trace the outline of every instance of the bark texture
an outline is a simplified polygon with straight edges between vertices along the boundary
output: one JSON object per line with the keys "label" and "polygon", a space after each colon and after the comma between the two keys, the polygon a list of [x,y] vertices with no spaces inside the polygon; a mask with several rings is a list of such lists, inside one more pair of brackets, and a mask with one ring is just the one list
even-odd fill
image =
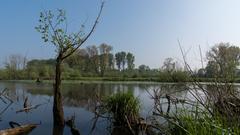
{"label": "bark texture", "polygon": [[59,127],[64,127],[64,116],[63,107],[61,91],[61,70],[62,58],[62,54],[58,54],[60,55],[57,57],[56,63],[55,76],[54,93],[54,98],[53,111],[53,115],[54,125],[58,126]]}

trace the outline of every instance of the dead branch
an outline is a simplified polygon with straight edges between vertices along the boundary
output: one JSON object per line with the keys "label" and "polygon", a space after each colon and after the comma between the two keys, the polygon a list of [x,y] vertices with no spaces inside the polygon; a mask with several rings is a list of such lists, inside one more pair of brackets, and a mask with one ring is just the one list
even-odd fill
{"label": "dead branch", "polygon": [[37,105],[28,107],[21,109],[15,112],[17,113],[24,112],[28,112],[33,109],[36,109],[40,106],[44,104],[39,104]]}
{"label": "dead branch", "polygon": [[66,124],[71,130],[72,135],[80,135],[80,133],[78,129],[76,128],[75,123],[75,116],[70,117],[72,118],[67,119],[65,123],[66,123]]}
{"label": "dead branch", "polygon": [[28,97],[26,97],[24,101],[24,103],[23,107],[26,108],[29,106],[28,101]]}

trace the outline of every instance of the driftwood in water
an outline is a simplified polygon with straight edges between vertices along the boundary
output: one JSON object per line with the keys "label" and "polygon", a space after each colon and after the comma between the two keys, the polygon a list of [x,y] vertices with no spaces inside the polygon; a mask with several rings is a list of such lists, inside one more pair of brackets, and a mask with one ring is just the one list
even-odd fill
{"label": "driftwood in water", "polygon": [[4,130],[0,130],[0,135],[24,135],[29,133],[38,126],[35,124],[29,124],[27,125],[23,125],[18,127],[6,129]]}
{"label": "driftwood in water", "polygon": [[33,109],[37,109],[38,107],[42,105],[43,104],[39,104],[37,105],[28,107],[21,109],[17,111],[16,112],[16,113],[23,112],[28,112]]}

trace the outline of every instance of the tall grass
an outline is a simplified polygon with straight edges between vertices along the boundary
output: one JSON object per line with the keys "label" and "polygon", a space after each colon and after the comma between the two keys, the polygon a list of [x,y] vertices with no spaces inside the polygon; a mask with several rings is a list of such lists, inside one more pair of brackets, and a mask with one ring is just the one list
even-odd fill
{"label": "tall grass", "polygon": [[[229,85],[224,84],[220,85],[213,85],[213,89],[206,89],[211,87],[202,87],[202,89],[198,89],[198,87],[192,89],[187,87],[188,92],[191,90],[195,90],[193,94],[193,99],[189,99],[187,98],[183,100],[167,94],[169,98],[168,106],[175,107],[169,114],[161,110],[161,106],[164,105],[162,98],[166,99],[166,97],[163,90],[161,89],[154,91],[153,97],[155,105],[154,114],[157,116],[163,117],[167,122],[165,127],[161,125],[160,126],[156,125],[160,128],[162,133],[166,134],[175,135],[240,135],[240,110],[240,102],[238,96],[233,97],[232,91],[234,92],[234,90],[231,90]],[[203,91],[208,94],[201,95],[202,90]],[[185,102],[178,102],[183,101]]]}
{"label": "tall grass", "polygon": [[105,102],[105,106],[104,108],[107,113],[113,118],[113,121],[114,125],[119,125],[121,126],[130,123],[136,122],[137,118],[139,117],[140,105],[138,98],[134,97],[134,95],[130,93],[118,93],[116,94],[111,96],[105,99],[104,104]]}
{"label": "tall grass", "polygon": [[175,135],[239,135],[240,133],[240,128],[239,128],[237,123],[231,123],[231,126],[230,126],[225,118],[220,115],[216,115],[213,117],[206,112],[196,113],[195,111],[194,113],[190,112],[183,111],[176,116],[177,117],[177,121],[173,122],[170,122],[170,127],[169,125],[170,130],[170,134]]}

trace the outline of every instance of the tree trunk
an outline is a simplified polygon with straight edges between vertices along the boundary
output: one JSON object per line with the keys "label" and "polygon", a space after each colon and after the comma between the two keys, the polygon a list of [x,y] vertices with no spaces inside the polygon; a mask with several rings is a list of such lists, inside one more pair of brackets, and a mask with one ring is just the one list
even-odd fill
{"label": "tree trunk", "polygon": [[103,77],[104,77],[105,67],[102,67],[102,68],[100,72],[100,76]]}
{"label": "tree trunk", "polygon": [[63,135],[64,130],[64,126],[53,125],[52,135]]}
{"label": "tree trunk", "polygon": [[64,127],[64,115],[62,102],[61,87],[61,67],[62,59],[62,55],[61,52],[57,58],[56,63],[55,77],[54,92],[54,99],[53,110],[53,114],[54,126],[63,127]]}

